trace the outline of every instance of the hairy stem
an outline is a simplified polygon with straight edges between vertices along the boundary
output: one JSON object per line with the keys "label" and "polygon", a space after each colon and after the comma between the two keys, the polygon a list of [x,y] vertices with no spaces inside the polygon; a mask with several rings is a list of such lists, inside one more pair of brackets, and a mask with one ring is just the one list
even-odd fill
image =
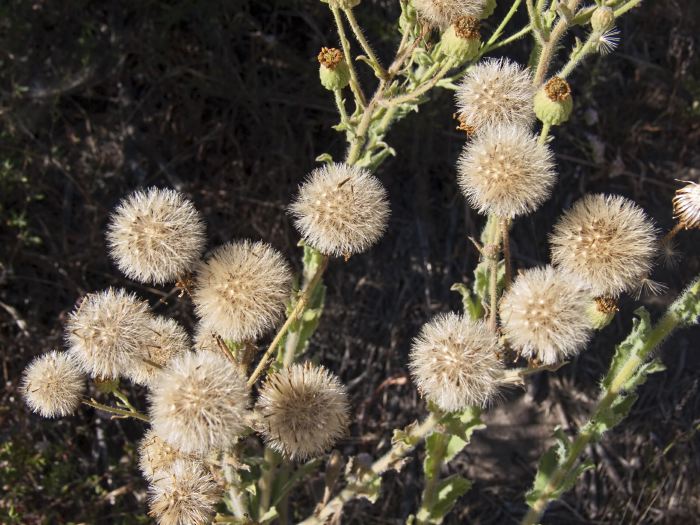
{"label": "hairy stem", "polygon": [[522,1],[523,0],[514,0],[509,10],[499,25],[486,43],[484,47],[490,49],[492,48],[492,46],[498,39],[511,19],[517,11]]}
{"label": "hairy stem", "polygon": [[365,37],[356,19],[352,8],[343,9],[343,10],[347,18],[355,37],[365,53],[368,57],[377,75],[380,79],[387,79],[388,75],[386,70],[381,65],[377,57]]}
{"label": "hairy stem", "polygon": [[[533,78],[533,85],[538,86],[544,82],[548,70],[560,40],[566,32],[569,26],[571,21],[562,15],[560,15],[560,19],[554,27],[547,39],[543,42],[535,74]],[[567,7],[572,13],[578,6],[581,0],[569,0]]]}
{"label": "hairy stem", "polygon": [[331,7],[331,9],[337,29],[343,51],[344,57],[350,70],[350,86],[356,100],[357,107],[366,107],[366,100],[361,88],[354,65],[349,41],[347,37],[340,13],[339,8],[335,7]]}
{"label": "hairy stem", "polygon": [[421,505],[416,515],[416,524],[421,525],[431,523],[429,519],[431,515],[436,502],[437,491],[440,479],[440,474],[447,451],[447,446],[450,436],[446,434],[440,435],[436,450],[434,451],[432,468],[430,472],[425,472],[425,484],[422,495]]}
{"label": "hairy stem", "polygon": [[510,220],[506,218],[501,218],[500,223],[502,240],[505,269],[504,288],[509,290],[512,280],[512,266],[510,246],[510,237],[509,233],[510,227]]}
{"label": "hairy stem", "polygon": [[149,418],[144,414],[136,410],[125,410],[102,404],[93,399],[82,400],[83,404],[90,406],[98,410],[122,417],[130,417],[141,420],[145,422],[149,422]]}
{"label": "hairy stem", "polygon": [[484,248],[485,254],[488,260],[489,272],[489,326],[494,332],[497,330],[498,308],[498,265],[500,252],[501,236],[501,228],[496,224],[492,238]]}
{"label": "hairy stem", "polygon": [[546,142],[551,129],[551,124],[547,123],[543,123],[541,131],[537,143],[543,146]]}

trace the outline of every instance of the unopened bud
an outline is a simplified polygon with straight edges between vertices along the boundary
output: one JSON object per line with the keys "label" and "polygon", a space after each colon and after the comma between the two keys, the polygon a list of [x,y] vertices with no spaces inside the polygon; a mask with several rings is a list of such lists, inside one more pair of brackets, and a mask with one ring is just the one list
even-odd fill
{"label": "unopened bud", "polygon": [[461,63],[469,60],[475,57],[479,50],[481,42],[480,31],[479,33],[480,25],[478,18],[466,16],[461,17],[444,32],[441,39],[441,50],[447,57],[452,58]]}
{"label": "unopened bud", "polygon": [[589,319],[594,330],[601,330],[607,326],[611,322],[618,310],[618,308],[616,300],[610,297],[597,297],[590,305],[587,311]]}
{"label": "unopened bud", "polygon": [[534,111],[539,120],[546,124],[553,125],[560,125],[568,120],[573,108],[573,101],[569,84],[563,79],[559,77],[552,77],[536,94],[534,100]]}
{"label": "unopened bud", "polygon": [[594,32],[601,34],[611,29],[614,25],[615,18],[613,8],[602,6],[597,8],[596,8],[591,17],[591,24]]}
{"label": "unopened bud", "polygon": [[326,89],[333,91],[333,90],[342,89],[348,85],[350,80],[350,71],[341,51],[335,48],[331,48],[323,47],[318,56],[318,60],[320,64],[319,74],[321,83]]}

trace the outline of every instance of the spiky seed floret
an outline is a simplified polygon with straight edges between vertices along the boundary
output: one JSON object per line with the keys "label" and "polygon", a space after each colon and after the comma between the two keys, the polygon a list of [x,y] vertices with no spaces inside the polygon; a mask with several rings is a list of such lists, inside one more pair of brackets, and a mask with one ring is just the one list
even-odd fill
{"label": "spiky seed floret", "polygon": [[595,296],[617,297],[622,293],[633,289],[643,279],[648,277],[657,249],[657,231],[645,212],[632,201],[619,195],[589,194],[578,201],[559,219],[550,236],[552,263],[578,276],[590,287]]}
{"label": "spiky seed floret", "polygon": [[256,339],[274,326],[284,312],[284,304],[291,290],[291,271],[283,256],[276,250],[266,243],[245,240],[226,244],[214,250],[205,263],[201,264],[197,272],[195,286],[192,297],[197,315],[200,317],[203,328],[217,333],[224,338],[239,342]]}
{"label": "spiky seed floret", "polygon": [[486,127],[501,124],[512,124],[530,127],[535,119],[533,104],[535,90],[529,70],[521,68],[518,64],[507,59],[487,59],[481,61],[470,69],[460,82],[455,97],[460,122],[477,133]]}
{"label": "spiky seed floret", "polygon": [[337,377],[323,367],[307,363],[294,365],[269,377],[260,392],[257,408],[261,416],[261,431],[268,446],[294,460],[301,460],[319,455],[326,451],[347,431],[349,407],[346,390]]}
{"label": "spiky seed floret", "polygon": [[588,319],[587,310],[592,303],[593,299],[585,285],[574,276],[549,266],[542,268],[534,268],[521,272],[501,301],[500,313],[505,335],[511,345],[522,353],[523,357],[536,358],[546,365],[554,364],[576,355],[589,342],[592,332],[592,328]]}
{"label": "spiky seed floret", "polygon": [[129,379],[135,383],[148,386],[152,383],[160,369],[166,366],[171,359],[190,350],[191,346],[190,338],[184,328],[174,320],[161,316],[157,316],[150,319],[146,327],[144,340],[139,355],[135,357],[124,373]]}
{"label": "spiky seed floret", "polygon": [[457,411],[473,405],[485,406],[496,397],[503,372],[503,366],[497,355],[500,349],[497,337],[483,322],[476,322],[462,315],[449,313],[439,315],[423,326],[418,336],[414,339],[410,355],[409,367],[413,378],[422,394],[445,411]]}
{"label": "spiky seed floret", "polygon": [[480,18],[484,10],[486,4],[486,0],[415,0],[414,5],[419,17],[434,27],[444,28],[452,24],[461,17],[468,16]]}
{"label": "spiky seed floret", "polygon": [[21,388],[25,400],[32,411],[44,417],[51,418],[73,414],[79,405],[84,388],[84,379],[74,358],[70,355],[63,352],[51,351],[36,358],[28,365],[23,374]]}
{"label": "spiky seed floret", "polygon": [[66,327],[66,337],[70,353],[75,356],[82,369],[92,377],[100,379],[109,379],[116,378],[130,368],[134,360],[139,357],[144,344],[148,339],[148,327],[152,319],[148,304],[122,289],[110,288],[104,291],[88,294],[75,311],[70,314]]}
{"label": "spiky seed floret", "polygon": [[136,191],[121,201],[111,217],[107,232],[107,240],[111,255],[119,268],[126,276],[139,282],[161,284],[174,281],[191,271],[200,257],[205,245],[205,226],[201,216],[192,203],[177,191],[152,187],[144,191]]}
{"label": "spiky seed floret", "polygon": [[482,214],[494,214],[503,218],[512,218],[530,213],[548,199],[556,179],[556,173],[552,153],[548,146],[537,143],[537,138],[525,127],[512,125],[500,125],[483,129],[472,142],[466,144],[458,162],[458,181],[463,194],[468,198],[470,205]]}
{"label": "spiky seed floret", "polygon": [[248,394],[245,380],[237,369],[223,356],[206,351],[195,353],[188,352],[172,360],[167,368],[160,372],[153,383],[149,399],[152,428],[164,441],[186,453],[205,453],[211,450],[220,450],[231,444],[244,428]]}
{"label": "spiky seed floret", "polygon": [[149,429],[140,442],[138,450],[139,462],[139,467],[146,480],[151,482],[173,466],[178,459],[195,460],[194,456],[185,454],[179,450],[171,446],[159,437],[153,429]]}
{"label": "spiky seed floret", "polygon": [[673,200],[673,209],[674,217],[687,229],[693,229],[700,228],[700,185],[694,182],[688,182],[684,187],[677,190]]}
{"label": "spiky seed floret", "polygon": [[379,240],[385,231],[390,211],[386,191],[379,180],[366,169],[339,163],[322,166],[312,171],[300,188],[297,197],[290,207],[297,228],[307,243],[326,255],[347,256],[365,251]]}
{"label": "spiky seed floret", "polygon": [[159,525],[204,525],[210,523],[215,513],[215,507],[220,498],[221,490],[210,473],[203,468],[199,462],[179,459],[170,468],[159,473],[149,488],[149,502],[150,506],[149,515],[155,518]]}

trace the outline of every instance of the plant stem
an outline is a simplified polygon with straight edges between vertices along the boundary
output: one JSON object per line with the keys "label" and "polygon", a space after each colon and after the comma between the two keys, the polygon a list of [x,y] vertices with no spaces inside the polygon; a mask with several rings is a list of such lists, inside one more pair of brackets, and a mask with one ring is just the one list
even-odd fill
{"label": "plant stem", "polygon": [[387,79],[388,75],[386,70],[381,65],[377,57],[365,37],[356,19],[352,8],[345,8],[343,10],[353,31],[355,37],[372,64],[373,68],[380,79]]}
{"label": "plant stem", "polygon": [[550,132],[551,128],[551,124],[547,123],[543,123],[540,135],[538,139],[538,144],[540,145],[544,145]]}
{"label": "plant stem", "polygon": [[599,37],[599,34],[591,33],[583,46],[576,52],[572,52],[565,66],[555,75],[564,79],[578,66],[582,59],[595,50],[596,41]]}
{"label": "plant stem", "polygon": [[341,46],[343,50],[344,57],[347,63],[350,73],[350,86],[355,96],[357,107],[366,107],[366,100],[361,88],[354,65],[353,59],[351,53],[349,41],[346,34],[340,13],[339,8],[335,7],[330,7],[336,24],[338,34],[341,42]]}
{"label": "plant stem", "polygon": [[513,16],[514,16],[518,9],[522,1],[523,0],[514,0],[509,10],[499,25],[486,43],[484,47],[492,50],[492,45],[496,42]]}
{"label": "plant stem", "polygon": [[670,241],[685,227],[684,223],[678,221],[674,226],[662,239],[660,243],[662,247],[667,246]]}
{"label": "plant stem", "polygon": [[454,67],[452,60],[448,59],[444,65],[439,70],[430,80],[424,83],[411,92],[393,98],[387,101],[385,105],[397,105],[412,101],[431,89]]}
{"label": "plant stem", "polygon": [[498,306],[498,265],[500,252],[501,236],[501,228],[498,227],[497,221],[493,236],[488,245],[484,247],[488,259],[489,267],[489,326],[495,333],[497,330]]}
{"label": "plant stem", "polygon": [[614,11],[614,14],[616,18],[624,14],[635,7],[641,4],[642,0],[631,0],[625,4]]}
{"label": "plant stem", "polygon": [[[570,21],[560,15],[560,18],[548,37],[543,43],[535,74],[533,78],[533,85],[538,86],[544,82],[550,63],[553,58],[559,42],[565,33],[569,26]],[[567,7],[573,14],[581,0],[569,0]]]}
{"label": "plant stem", "polygon": [[532,26],[528,24],[520,30],[512,35],[493,44],[487,45],[480,51],[479,56],[480,57],[489,52],[511,43],[526,35],[531,32]]}
{"label": "plant stem", "polygon": [[437,490],[440,479],[440,472],[442,468],[447,451],[446,449],[450,436],[446,434],[439,434],[439,442],[436,449],[433,454],[433,462],[431,472],[425,472],[425,484],[422,496],[421,506],[416,514],[416,523],[419,525],[426,525],[431,523],[430,518],[436,502]]}
{"label": "plant stem", "polygon": [[323,255],[320,263],[315,274],[299,296],[295,305],[284,324],[279,330],[247,382],[248,388],[251,388],[265,371],[269,362],[281,341],[291,326],[303,312],[316,286],[320,281],[325,270],[328,264],[328,256]]}
{"label": "plant stem", "polygon": [[98,402],[93,399],[83,400],[82,401],[83,404],[90,406],[98,410],[116,415],[122,417],[132,417],[141,420],[145,422],[149,422],[149,418],[144,414],[135,410],[125,410],[110,406],[102,404]]}
{"label": "plant stem", "polygon": [[509,228],[510,230],[510,220],[506,218],[501,218],[500,222],[503,250],[505,269],[504,289],[509,290],[512,280],[512,263],[511,258]]}
{"label": "plant stem", "polygon": [[238,487],[238,483],[236,479],[238,475],[229,460],[229,453],[224,453],[222,460],[222,468],[226,482],[230,504],[230,509],[237,519],[242,519],[249,515],[248,506],[245,495],[241,493]]}
{"label": "plant stem", "polygon": [[334,95],[335,101],[339,114],[341,118],[341,123],[348,125],[349,119],[346,109],[344,101],[342,97],[342,90],[338,89],[334,89]]}
{"label": "plant stem", "polygon": [[277,473],[277,467],[281,459],[279,455],[269,448],[265,447],[264,456],[263,471],[259,483],[259,490],[258,519],[264,515],[270,507],[272,496],[273,486]]}

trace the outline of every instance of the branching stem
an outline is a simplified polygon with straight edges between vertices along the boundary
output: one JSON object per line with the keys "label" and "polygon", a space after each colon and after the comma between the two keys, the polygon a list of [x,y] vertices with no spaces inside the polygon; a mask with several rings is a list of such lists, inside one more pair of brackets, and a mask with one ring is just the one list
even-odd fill
{"label": "branching stem", "polygon": [[355,68],[351,52],[350,42],[348,40],[340,13],[339,8],[335,7],[330,7],[337,27],[337,31],[341,42],[341,46],[343,50],[344,57],[349,68],[350,74],[350,86],[356,100],[358,107],[366,107],[366,100],[361,88]]}
{"label": "branching stem", "polygon": [[100,403],[93,399],[82,400],[83,404],[90,406],[98,410],[112,414],[121,417],[131,417],[145,422],[149,422],[149,418],[144,414],[136,410],[125,410]]}
{"label": "branching stem", "polygon": [[370,61],[374,70],[379,78],[385,80],[389,77],[387,71],[383,68],[374,52],[365,37],[356,19],[352,8],[347,8],[343,10],[347,18],[355,37]]}

